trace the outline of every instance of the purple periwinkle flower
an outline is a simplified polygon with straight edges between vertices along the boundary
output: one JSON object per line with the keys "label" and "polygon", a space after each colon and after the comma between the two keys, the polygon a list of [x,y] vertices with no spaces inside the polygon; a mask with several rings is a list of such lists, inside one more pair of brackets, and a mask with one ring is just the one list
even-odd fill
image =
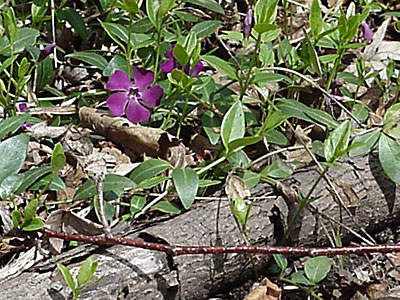
{"label": "purple periwinkle flower", "polygon": [[28,109],[27,103],[23,102],[21,103],[19,103],[17,107],[17,108],[19,112],[26,112]]}
{"label": "purple periwinkle flower", "polygon": [[243,30],[245,38],[249,37],[253,26],[254,25],[253,10],[251,9],[249,9],[246,14],[246,16],[244,22]]}
{"label": "purple periwinkle flower", "polygon": [[106,88],[111,91],[121,91],[118,93],[111,94],[107,99],[107,104],[112,113],[116,116],[121,116],[125,114],[126,116],[131,122],[136,123],[148,120],[150,116],[150,111],[145,107],[152,108],[158,105],[163,94],[163,89],[158,85],[148,88],[154,82],[154,73],[143,68],[134,67],[133,74],[135,84],[132,83],[128,75],[122,71],[116,71],[112,74],[107,83]]}
{"label": "purple periwinkle flower", "polygon": [[[177,61],[174,57],[173,54],[173,50],[175,45],[172,44],[169,49],[164,56],[169,59],[168,60],[161,64],[160,69],[161,67],[162,72],[167,74],[168,73],[172,72],[173,69],[179,68],[179,65]],[[184,72],[189,76],[194,77],[198,77],[199,73],[204,69],[204,66],[202,62],[197,62],[193,68],[191,70],[190,65],[191,64],[187,64],[184,68]]]}
{"label": "purple periwinkle flower", "polygon": [[40,53],[38,60],[40,61],[44,60],[47,56],[49,56],[51,52],[52,52],[56,45],[57,44],[54,43],[47,45]]}
{"label": "purple periwinkle flower", "polygon": [[369,25],[364,21],[362,21],[361,26],[361,30],[363,34],[365,39],[370,40],[374,39],[373,38],[373,34],[371,29]]}

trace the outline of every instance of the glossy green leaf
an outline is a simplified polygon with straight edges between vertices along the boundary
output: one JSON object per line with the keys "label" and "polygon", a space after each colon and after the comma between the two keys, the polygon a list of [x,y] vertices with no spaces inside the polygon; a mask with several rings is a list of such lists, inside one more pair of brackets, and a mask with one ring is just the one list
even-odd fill
{"label": "glossy green leaf", "polygon": [[201,56],[201,60],[206,62],[212,66],[212,67],[221,72],[227,75],[233,79],[239,80],[238,79],[235,68],[230,64],[226,61],[218,57],[209,55]]}
{"label": "glossy green leaf", "polygon": [[291,280],[296,283],[299,284],[310,286],[314,286],[315,284],[306,278],[304,271],[299,271],[292,274],[291,275]]}
{"label": "glossy green leaf", "polygon": [[323,158],[325,157],[324,150],[324,143],[323,145],[322,141],[316,140],[312,142],[312,152],[317,155]]}
{"label": "glossy green leaf", "polygon": [[219,134],[221,123],[221,118],[216,114],[210,110],[206,110],[203,114],[201,118],[202,124],[202,126],[208,137],[212,145],[216,145],[218,142],[220,138],[220,132]]}
{"label": "glossy green leaf", "polygon": [[380,138],[381,134],[380,130],[376,130],[365,134],[361,136],[356,137],[353,141],[353,143],[359,142],[363,143],[363,145],[354,149],[352,149],[349,153],[350,156],[357,156],[364,155],[370,152],[377,144],[379,138]]}
{"label": "glossy green leaf", "polygon": [[125,50],[125,46],[128,40],[128,29],[123,26],[119,24],[106,22],[99,21],[101,25],[111,39],[119,45],[124,52]]}
{"label": "glossy green leaf", "polygon": [[25,191],[35,182],[40,179],[45,175],[51,172],[51,167],[49,166],[44,166],[36,168],[31,168],[25,172],[24,173],[24,179],[23,181],[15,193],[19,194]]}
{"label": "glossy green leaf", "polygon": [[62,179],[58,176],[53,176],[53,174],[50,174],[41,179],[30,187],[29,189],[32,190],[37,190],[45,188],[51,179],[51,182],[48,188],[48,190],[55,191],[66,191],[66,187],[65,184]]}
{"label": "glossy green leaf", "polygon": [[160,5],[158,12],[159,19],[163,17],[171,10],[175,3],[175,0],[161,0]]}
{"label": "glossy green leaf", "polygon": [[397,184],[400,184],[400,144],[395,140],[391,138],[385,134],[381,134],[379,141],[379,160],[382,167],[385,172],[390,179]]}
{"label": "glossy green leaf", "polygon": [[61,264],[57,264],[58,269],[60,270],[67,284],[70,288],[72,290],[76,290],[75,283],[71,274],[67,267]]}
{"label": "glossy green leaf", "polygon": [[65,20],[69,22],[82,39],[86,40],[88,33],[84,21],[80,14],[74,9],[71,7],[65,7],[57,11],[58,18],[61,20]]}
{"label": "glossy green leaf", "polygon": [[21,115],[20,115],[9,117],[0,122],[0,140],[4,138],[7,134],[11,134],[18,130],[21,126],[22,125],[27,122],[27,121],[31,116],[28,114],[23,114]]}
{"label": "glossy green leaf", "polygon": [[35,231],[40,229],[44,227],[45,223],[41,219],[37,218],[32,218],[25,222],[21,225],[23,231]]}
{"label": "glossy green leaf", "polygon": [[14,63],[14,62],[18,57],[20,55],[16,54],[14,55],[9,57],[3,61],[0,67],[0,73],[1,73]]}
{"label": "glossy green leaf", "polygon": [[134,181],[136,184],[140,184],[143,180],[151,178],[172,167],[167,161],[160,159],[151,159],[142,163],[137,167],[134,169],[130,176],[130,179]]}
{"label": "glossy green leaf", "polygon": [[280,28],[278,26],[274,24],[264,23],[259,23],[254,26],[255,31],[260,34],[265,33],[270,31],[274,31]]}
{"label": "glossy green leaf", "polygon": [[225,147],[229,152],[229,143],[235,140],[243,137],[245,133],[245,124],[243,108],[241,101],[236,101],[231,107],[225,115],[222,122],[221,129],[221,137]]}
{"label": "glossy green leaf", "polygon": [[3,10],[3,21],[4,31],[7,37],[11,42],[12,43],[14,43],[17,38],[18,34],[18,31],[17,20],[15,16],[14,10],[12,7],[6,6]]}
{"label": "glossy green leaf", "polygon": [[108,174],[105,176],[104,185],[104,191],[110,191],[119,189],[123,190],[127,190],[132,189],[136,187],[136,183],[130,179],[126,177],[120,175],[114,174]]}
{"label": "glossy green leaf", "polygon": [[334,131],[330,133],[324,144],[324,148],[325,158],[328,163],[332,163],[339,158],[346,152],[349,142],[350,138],[351,126],[351,120],[344,122],[335,129]]}
{"label": "glossy green leaf", "polygon": [[108,64],[107,60],[102,56],[93,52],[89,51],[79,51],[81,52],[77,52],[71,53],[65,56],[66,58],[70,58],[79,60],[83,62],[96,67],[103,71],[107,66]]}
{"label": "glossy green leaf", "polygon": [[165,213],[174,214],[180,214],[181,212],[181,210],[168,201],[161,201],[152,206],[152,208],[160,211]]}
{"label": "glossy green leaf", "polygon": [[137,188],[145,189],[149,189],[159,184],[168,180],[169,178],[165,176],[157,176],[155,177],[149,178],[142,181],[137,186]]}
{"label": "glossy green leaf", "polygon": [[319,109],[307,108],[304,112],[305,114],[313,119],[318,122],[331,128],[335,128],[339,125],[337,121],[335,121],[331,115],[326,112]]}
{"label": "glossy green leaf", "polygon": [[279,1],[280,0],[259,0],[256,2],[255,9],[255,15],[256,23],[258,24],[263,23],[267,23],[271,24],[275,21],[276,15],[277,5]]}
{"label": "glossy green leaf", "polygon": [[273,257],[279,268],[283,271],[287,268],[288,264],[287,257],[281,254],[273,254]]}
{"label": "glossy green leaf", "polygon": [[138,4],[136,0],[123,0],[123,9],[124,9],[130,13],[132,14],[136,14],[140,11],[139,10]]}
{"label": "glossy green leaf", "polygon": [[132,24],[132,32],[137,33],[145,33],[152,29],[153,28],[153,24],[152,23],[148,17],[143,17],[145,18],[141,18]]}
{"label": "glossy green leaf", "polygon": [[396,139],[400,139],[400,103],[393,104],[386,112],[384,117],[384,121],[383,132],[388,135]]}
{"label": "glossy green leaf", "polygon": [[197,174],[194,170],[189,168],[183,169],[174,169],[172,173],[172,179],[177,192],[180,199],[185,209],[189,209],[193,203],[195,199],[199,185],[199,179]]}
{"label": "glossy green leaf", "polygon": [[25,160],[26,156],[29,139],[29,136],[25,134],[21,134],[10,138],[0,143],[0,183],[7,177],[18,172],[22,166]]}
{"label": "glossy green leaf", "polygon": [[191,32],[197,33],[196,34],[198,38],[202,38],[206,37],[210,35],[221,26],[221,21],[215,20],[207,20],[209,21],[205,21],[198,23],[191,28]]}
{"label": "glossy green leaf", "polygon": [[15,193],[24,180],[24,174],[12,174],[4,179],[0,184],[0,197],[1,199],[5,199]]}
{"label": "glossy green leaf", "polygon": [[64,153],[64,150],[61,144],[62,143],[57,143],[54,148],[52,153],[51,160],[51,171],[54,173],[58,172],[60,170],[64,167],[66,161],[66,157]]}
{"label": "glossy green leaf", "polygon": [[210,186],[217,185],[221,183],[221,181],[217,180],[200,179],[199,182],[199,188],[207,187]]}
{"label": "glossy green leaf", "polygon": [[115,55],[110,61],[104,69],[103,72],[103,76],[110,77],[115,71],[119,70],[123,71],[128,74],[129,72],[127,63],[125,57],[120,55]]}
{"label": "glossy green leaf", "polygon": [[267,83],[281,82],[292,83],[292,80],[288,77],[286,75],[274,73],[258,73],[252,78],[251,82],[254,83],[261,85]]}
{"label": "glossy green leaf", "polygon": [[157,30],[158,28],[159,30],[160,24],[158,17],[158,12],[160,4],[159,0],[146,0],[146,7],[147,15],[152,23]]}
{"label": "glossy green leaf", "polygon": [[[111,221],[113,220],[116,212],[116,210],[115,206],[108,202],[106,198],[107,197],[103,197],[105,198],[103,203],[104,207],[104,215],[106,219],[106,220]],[[98,220],[100,220],[99,209],[99,204],[98,197],[96,196],[93,201],[96,215]],[[115,200],[115,199],[116,198],[112,199]]]}
{"label": "glossy green leaf", "polygon": [[275,160],[271,163],[271,164],[265,167],[260,173],[262,175],[271,177],[279,179],[283,179],[289,177],[292,173],[292,171],[280,163],[279,161]]}
{"label": "glossy green leaf", "polygon": [[[18,36],[14,44],[14,54],[19,53],[26,49],[27,47],[32,46],[36,43],[36,40],[40,34],[40,32],[36,29],[22,27],[24,28],[20,28],[18,32]],[[0,45],[0,55],[9,56],[10,54],[10,44],[8,38],[4,38],[1,44]]]}
{"label": "glossy green leaf", "polygon": [[326,277],[329,272],[331,268],[331,264],[329,258],[326,256],[316,256],[318,257],[309,258],[305,263],[304,270],[307,277],[311,282],[316,283],[320,282],[322,280]]}
{"label": "glossy green leaf", "polygon": [[363,122],[367,120],[368,118],[368,111],[365,107],[364,105],[356,104],[355,104],[352,112],[355,117],[361,122]]}
{"label": "glossy green leaf", "polygon": [[75,194],[73,198],[74,201],[86,199],[94,197],[97,193],[96,187],[94,182],[92,179],[88,179],[85,183],[81,185],[75,193]]}
{"label": "glossy green leaf", "polygon": [[277,105],[278,108],[281,112],[289,117],[294,117],[313,123],[313,122],[314,121],[303,112],[309,109],[305,104],[304,106],[304,104],[292,99],[280,99]]}
{"label": "glossy green leaf", "polygon": [[288,141],[285,135],[279,131],[275,130],[273,130],[266,132],[264,135],[269,143],[278,144],[276,145],[284,146],[288,144]]}
{"label": "glossy green leaf", "polygon": [[90,280],[95,272],[99,263],[95,262],[93,256],[89,256],[84,262],[81,266],[78,272],[77,279],[77,281],[78,287],[82,286],[82,285]]}
{"label": "glossy green leaf", "polygon": [[133,214],[140,212],[145,205],[147,201],[146,202],[146,197],[134,195],[131,199],[130,204],[130,213]]}
{"label": "glossy green leaf", "polygon": [[[303,30],[303,34],[304,33],[307,45],[306,49],[308,53],[308,60],[311,65],[311,66],[317,74],[321,76],[322,75],[322,71],[318,54],[317,53],[313,43],[311,41],[308,35],[306,30]],[[319,0],[315,0],[317,1]]]}
{"label": "glossy green leaf", "polygon": [[246,228],[247,219],[248,215],[248,211],[250,208],[245,202],[242,198],[235,198],[237,199],[232,199],[232,211],[236,219],[241,226],[244,231]]}
{"label": "glossy green leaf", "polygon": [[185,49],[180,44],[176,44],[173,49],[173,54],[174,58],[178,61],[181,66],[186,66],[186,65],[189,61],[189,55]]}
{"label": "glossy green leaf", "polygon": [[244,147],[255,144],[262,140],[262,137],[260,136],[249,136],[247,137],[239,138],[229,142],[228,147],[228,152],[231,152],[240,147]]}
{"label": "glossy green leaf", "polygon": [[183,0],[186,2],[194,4],[202,7],[214,12],[221,14],[225,14],[223,9],[221,5],[216,1],[212,0]]}
{"label": "glossy green leaf", "polygon": [[50,58],[46,58],[46,59],[40,62],[37,67],[37,80],[36,78],[37,86],[37,90],[41,90],[44,86],[50,82],[53,76],[53,73],[54,69],[52,60]]}
{"label": "glossy green leaf", "polygon": [[309,20],[310,28],[311,26],[311,31],[315,39],[317,38],[323,27],[323,20],[320,6],[319,5],[319,0],[313,0],[310,12]]}

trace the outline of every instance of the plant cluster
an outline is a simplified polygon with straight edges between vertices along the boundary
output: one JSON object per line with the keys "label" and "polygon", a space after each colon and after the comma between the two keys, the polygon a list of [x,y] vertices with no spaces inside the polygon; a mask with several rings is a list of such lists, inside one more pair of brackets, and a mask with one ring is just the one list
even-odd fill
{"label": "plant cluster", "polygon": [[[208,192],[212,186],[230,185],[234,181],[239,182],[247,191],[262,181],[273,184],[292,175],[291,169],[277,160],[269,162],[273,154],[287,152],[294,148],[305,148],[310,156],[321,166],[321,175],[306,195],[298,194],[299,206],[283,237],[285,242],[300,212],[316,199],[315,189],[330,168],[340,167],[340,158],[345,155],[356,156],[377,152],[382,168],[393,182],[400,184],[400,133],[399,74],[396,62],[392,59],[385,70],[375,68],[359,53],[375,39],[370,25],[375,17],[398,16],[389,11],[391,6],[368,0],[352,2],[346,7],[322,11],[319,0],[313,1],[299,42],[292,38],[295,29],[288,23],[297,4],[284,0],[256,0],[240,16],[241,30],[235,30],[225,21],[231,4],[212,0],[117,0],[77,1],[75,9],[68,0],[55,1],[37,0],[29,2],[13,0],[0,5],[0,103],[3,119],[0,124],[0,199],[13,201],[24,191],[34,191],[22,213],[16,204],[12,216],[14,225],[25,231],[40,229],[46,223],[35,214],[45,203],[42,196],[49,190],[66,191],[60,172],[66,162],[64,149],[56,138],[44,141],[53,148],[50,165],[23,170],[30,137],[22,131],[43,120],[30,113],[32,109],[68,105],[77,108],[88,106],[109,109],[115,117],[125,116],[130,122],[167,131],[189,145],[190,141],[186,133],[191,130],[204,137],[208,148],[199,153],[196,165],[178,168],[166,159],[154,157],[142,162],[126,176],[107,174],[104,179],[104,213],[108,220],[135,220],[151,209],[171,214],[178,214],[191,208],[197,196]],[[70,91],[55,82],[54,73],[63,66],[85,68],[90,76],[99,75],[100,86],[93,83],[87,91]],[[291,282],[302,285],[315,285],[327,275],[330,264],[324,256],[306,261],[305,273],[292,275]],[[228,192],[234,217],[247,242],[247,221],[254,203],[235,193]],[[99,215],[99,191],[94,180],[88,179],[68,202],[95,198],[93,208]],[[299,140],[295,127],[304,125],[316,127],[323,134],[310,144],[297,145],[288,137],[293,134]],[[361,99],[362,91],[375,85],[382,94],[379,104],[380,111]],[[59,266],[77,298],[83,284],[93,275],[96,265],[90,264],[91,275],[85,280],[78,279],[78,288],[65,268]],[[51,125],[77,125],[76,117],[57,115],[50,120]],[[349,71],[343,63],[349,57],[354,57],[355,72]],[[145,192],[163,185],[164,190],[153,198]],[[274,256],[282,272],[288,263],[284,257]],[[122,217],[116,216],[116,204],[129,207]],[[166,200],[168,195],[177,195],[178,201]],[[239,50],[230,49],[231,44],[236,44]]]}

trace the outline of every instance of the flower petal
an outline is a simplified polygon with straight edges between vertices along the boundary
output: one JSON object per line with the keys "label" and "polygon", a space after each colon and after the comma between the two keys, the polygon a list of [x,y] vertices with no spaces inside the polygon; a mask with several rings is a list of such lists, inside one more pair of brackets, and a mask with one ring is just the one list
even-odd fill
{"label": "flower petal", "polygon": [[26,112],[28,109],[27,103],[23,102],[24,103],[19,103],[17,107],[18,111],[21,112]]}
{"label": "flower petal", "polygon": [[176,68],[176,61],[174,60],[169,60],[162,63],[160,67],[162,72],[164,73],[168,73],[172,72],[172,70]]}
{"label": "flower petal", "polygon": [[163,94],[163,90],[160,85],[156,85],[142,93],[142,95],[141,102],[147,106],[148,107],[152,108],[160,104],[160,100]]}
{"label": "flower petal", "polygon": [[135,67],[133,72],[134,74],[134,78],[136,87],[138,87],[141,91],[146,89],[154,80],[154,73],[143,68],[139,68]]}
{"label": "flower petal", "polygon": [[125,108],[127,104],[128,100],[128,96],[127,93],[114,93],[107,98],[107,105],[111,111],[115,116],[120,116],[124,115]]}
{"label": "flower petal", "polygon": [[198,77],[199,72],[201,72],[204,68],[203,63],[201,62],[197,62],[192,71],[191,74],[192,77]]}
{"label": "flower petal", "polygon": [[38,60],[41,61],[45,59],[46,57],[50,55],[50,54],[56,46],[56,44],[54,43],[47,45],[40,53]]}
{"label": "flower petal", "polygon": [[107,83],[106,88],[111,91],[128,91],[133,85],[129,77],[125,72],[118,70],[117,69],[110,77]]}
{"label": "flower petal", "polygon": [[370,40],[374,39],[373,38],[373,33],[369,25],[364,21],[362,21],[361,26],[361,30],[363,34],[365,39]]}
{"label": "flower petal", "polygon": [[149,119],[150,115],[150,114],[149,110],[143,107],[138,101],[134,100],[131,101],[130,100],[126,110],[126,117],[133,123],[138,123]]}
{"label": "flower petal", "polygon": [[172,43],[170,47],[164,55],[165,57],[170,59],[174,59],[173,54],[173,50],[175,45],[173,44]]}

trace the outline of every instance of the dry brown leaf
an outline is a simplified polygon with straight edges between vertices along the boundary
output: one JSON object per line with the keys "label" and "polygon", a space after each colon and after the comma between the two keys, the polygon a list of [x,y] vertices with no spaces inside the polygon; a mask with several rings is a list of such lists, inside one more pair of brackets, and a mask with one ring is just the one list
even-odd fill
{"label": "dry brown leaf", "polygon": [[349,207],[355,207],[359,205],[360,200],[357,194],[351,185],[341,181],[337,178],[333,178],[333,182],[341,189],[345,196],[343,199],[345,204]]}
{"label": "dry brown leaf", "polygon": [[271,282],[268,278],[264,278],[258,286],[251,291],[249,295],[244,298],[244,300],[279,300],[281,299],[282,289],[280,288],[275,284]]}
{"label": "dry brown leaf", "polygon": [[250,191],[243,180],[239,177],[238,176],[229,174],[226,179],[225,190],[226,193],[229,199],[234,200],[239,198],[244,200],[245,199],[251,195]]}
{"label": "dry brown leaf", "polygon": [[373,284],[369,285],[366,290],[367,293],[371,300],[377,300],[381,299],[386,296],[388,289],[389,285],[385,282],[380,282],[382,283]]}
{"label": "dry brown leaf", "polygon": [[[305,149],[298,149],[300,150],[290,151],[285,154],[286,156],[286,162],[299,163],[301,163],[301,167],[304,165],[306,165],[312,161],[312,158]],[[312,141],[312,140],[308,135],[312,131],[312,127],[307,127],[309,128],[304,129],[300,126],[297,126],[295,130],[296,132],[296,141],[294,146],[298,146],[303,145],[303,143],[306,145],[311,145]]]}

